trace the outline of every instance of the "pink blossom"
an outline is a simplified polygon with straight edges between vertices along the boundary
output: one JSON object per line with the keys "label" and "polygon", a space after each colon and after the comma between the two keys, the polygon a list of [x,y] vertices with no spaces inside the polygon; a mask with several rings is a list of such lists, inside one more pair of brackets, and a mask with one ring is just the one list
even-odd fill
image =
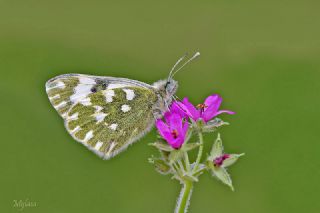
{"label": "pink blossom", "polygon": [[156,122],[156,126],[161,136],[169,143],[171,147],[175,149],[179,149],[183,144],[185,140],[186,134],[188,130],[189,125],[188,122],[183,121],[183,119],[180,114],[168,112],[164,115],[166,123],[162,119],[158,119]]}
{"label": "pink blossom", "polygon": [[177,102],[173,103],[175,104],[179,107],[180,113],[186,115],[195,121],[199,120],[200,118],[204,121],[207,122],[216,116],[222,113],[233,114],[235,114],[235,112],[227,110],[219,110],[222,100],[221,96],[217,95],[218,94],[214,94],[206,98],[205,102],[203,104],[199,104],[195,107],[192,103],[189,102],[188,98],[184,98],[182,102]]}

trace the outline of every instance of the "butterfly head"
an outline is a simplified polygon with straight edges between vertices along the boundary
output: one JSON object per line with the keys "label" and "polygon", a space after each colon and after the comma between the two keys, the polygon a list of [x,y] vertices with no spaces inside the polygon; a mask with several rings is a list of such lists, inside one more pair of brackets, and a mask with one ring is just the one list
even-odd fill
{"label": "butterfly head", "polygon": [[170,102],[170,101],[175,93],[176,93],[178,86],[178,82],[171,78],[166,80],[161,80],[154,83],[153,85],[157,90],[163,98],[164,99],[168,102]]}
{"label": "butterfly head", "polygon": [[168,97],[172,97],[176,92],[178,87],[178,82],[174,80],[171,78],[172,79],[168,79],[165,84],[164,87],[164,89]]}

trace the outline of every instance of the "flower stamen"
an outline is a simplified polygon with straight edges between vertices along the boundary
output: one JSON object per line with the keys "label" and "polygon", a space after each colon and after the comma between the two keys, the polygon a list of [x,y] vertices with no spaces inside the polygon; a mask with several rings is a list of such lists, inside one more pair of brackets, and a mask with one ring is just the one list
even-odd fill
{"label": "flower stamen", "polygon": [[203,114],[203,113],[208,106],[204,104],[199,104],[195,107],[199,109],[200,109],[200,113]]}
{"label": "flower stamen", "polygon": [[178,134],[179,135],[177,130],[173,130],[171,133],[174,139],[177,139],[178,138]]}

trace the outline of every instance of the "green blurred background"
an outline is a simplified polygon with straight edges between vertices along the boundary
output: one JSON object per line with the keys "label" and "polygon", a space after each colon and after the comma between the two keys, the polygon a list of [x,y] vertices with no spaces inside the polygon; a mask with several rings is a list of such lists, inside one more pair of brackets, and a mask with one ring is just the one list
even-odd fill
{"label": "green blurred background", "polygon": [[[189,213],[237,212],[242,213],[301,213],[320,213],[319,191],[320,143],[319,139],[320,75],[320,27],[319,1],[313,0],[298,1],[280,0],[258,1],[249,0],[227,1],[214,0],[198,1],[97,1],[80,1],[0,0],[0,49],[1,141],[0,212],[20,212],[13,205],[13,200],[27,200],[37,202],[37,207],[25,208],[23,212],[63,212],[162,213],[173,212],[180,185],[168,177],[157,174],[147,160],[150,155],[158,153],[147,144],[156,138],[155,130],[117,157],[109,161],[103,161],[72,139],[64,129],[63,122],[48,101],[44,86],[46,80],[59,74],[74,72],[98,75],[125,77],[151,83],[167,76],[169,70],[178,58],[186,52],[201,51],[201,57],[183,70],[176,77],[180,84],[178,94],[180,98],[187,96],[196,104],[212,93],[220,93],[224,98],[223,108],[237,111],[236,116],[222,115],[223,119],[232,124],[221,131],[226,149],[230,152],[245,152],[246,156],[230,169],[236,191],[232,192],[207,174],[195,186]],[[212,134],[206,137],[207,149],[214,138]]]}

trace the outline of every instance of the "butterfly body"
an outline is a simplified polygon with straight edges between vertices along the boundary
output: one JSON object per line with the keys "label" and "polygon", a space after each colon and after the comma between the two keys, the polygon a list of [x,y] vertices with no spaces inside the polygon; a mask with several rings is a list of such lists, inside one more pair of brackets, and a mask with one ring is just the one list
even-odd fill
{"label": "butterfly body", "polygon": [[172,98],[177,89],[177,82],[172,79],[159,81],[151,85],[139,81],[123,78],[106,77],[76,74],[64,74],[51,79],[46,84],[46,90],[51,103],[65,121],[65,126],[67,130],[72,136],[76,140],[84,145],[101,157],[107,159],[114,156],[126,148],[126,147],[140,138],[151,129],[154,123],[155,119],[160,118],[172,102]]}

